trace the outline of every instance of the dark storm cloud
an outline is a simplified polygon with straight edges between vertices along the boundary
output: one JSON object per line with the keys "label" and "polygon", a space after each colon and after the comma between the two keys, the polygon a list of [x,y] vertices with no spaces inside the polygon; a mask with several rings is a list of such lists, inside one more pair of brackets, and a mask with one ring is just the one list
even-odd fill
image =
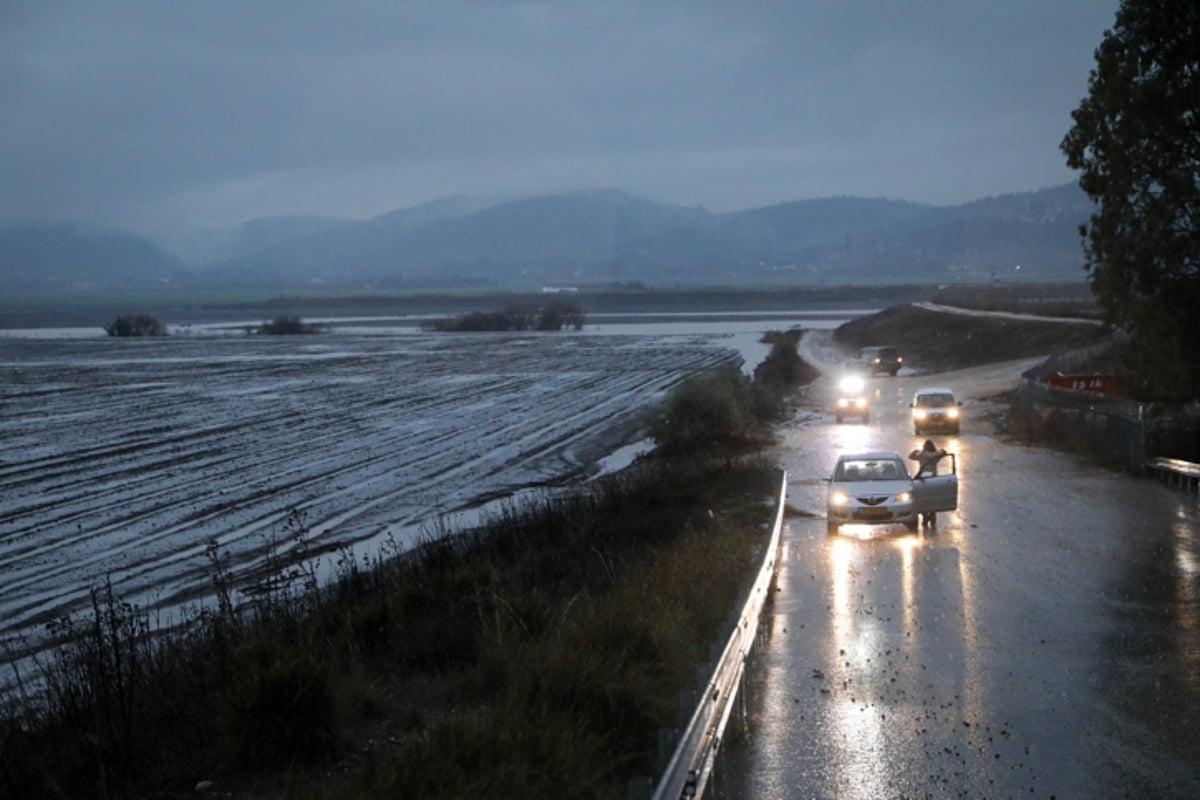
{"label": "dark storm cloud", "polygon": [[2,217],[67,217],[132,226],[235,221],[257,215],[300,212],[364,217],[452,193],[515,193],[604,185],[657,199],[727,210],[834,193],[956,203],[990,194],[1039,188],[1071,179],[1056,148],[1085,86],[1094,48],[1113,19],[1117,0],[876,3],[863,0],[757,3],[548,3],[86,2],[8,2],[0,12],[0,180]]}

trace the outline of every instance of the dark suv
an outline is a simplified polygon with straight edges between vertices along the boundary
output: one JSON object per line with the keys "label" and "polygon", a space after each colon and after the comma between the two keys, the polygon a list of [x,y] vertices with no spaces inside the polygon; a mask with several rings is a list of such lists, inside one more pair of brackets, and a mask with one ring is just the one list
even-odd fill
{"label": "dark suv", "polygon": [[883,346],[866,347],[860,351],[858,360],[862,367],[872,374],[887,373],[893,377],[897,374],[902,364],[902,359],[895,347]]}

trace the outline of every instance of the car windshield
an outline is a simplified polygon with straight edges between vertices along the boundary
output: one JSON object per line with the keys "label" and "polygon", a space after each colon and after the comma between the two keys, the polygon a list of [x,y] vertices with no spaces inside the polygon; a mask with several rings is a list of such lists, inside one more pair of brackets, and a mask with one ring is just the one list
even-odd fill
{"label": "car windshield", "polygon": [[952,394],[944,393],[921,394],[917,397],[915,405],[919,407],[941,407],[953,405],[955,401]]}
{"label": "car windshield", "polygon": [[848,482],[887,480],[898,480],[906,477],[904,466],[897,457],[884,459],[852,459],[841,462],[835,476],[835,481]]}

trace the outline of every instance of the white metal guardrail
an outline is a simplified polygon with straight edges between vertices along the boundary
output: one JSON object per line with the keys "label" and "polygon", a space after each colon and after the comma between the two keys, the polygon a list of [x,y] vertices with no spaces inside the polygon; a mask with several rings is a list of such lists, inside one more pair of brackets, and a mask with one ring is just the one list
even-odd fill
{"label": "white metal guardrail", "polygon": [[1145,468],[1149,473],[1159,476],[1169,485],[1185,487],[1189,489],[1200,489],[1200,464],[1184,460],[1160,457],[1150,459],[1145,462]]}
{"label": "white metal guardrail", "polygon": [[777,511],[772,532],[762,564],[749,593],[747,601],[691,718],[653,794],[653,800],[702,797],[744,674],[745,665],[756,636],[762,609],[768,597],[776,566],[786,498],[787,476],[786,471],[782,478]]}

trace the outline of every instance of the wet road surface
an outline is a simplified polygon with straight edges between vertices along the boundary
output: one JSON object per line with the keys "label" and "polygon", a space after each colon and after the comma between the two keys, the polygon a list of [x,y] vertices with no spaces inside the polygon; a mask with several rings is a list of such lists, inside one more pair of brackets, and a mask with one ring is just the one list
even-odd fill
{"label": "wet road surface", "polygon": [[[987,397],[1013,380],[1020,367],[1008,366],[935,376],[874,379],[872,424],[837,424],[823,408],[799,414],[783,445],[781,459],[789,475],[789,504],[799,511],[786,524],[773,607],[764,613],[763,636],[747,672],[742,717],[728,738],[709,796],[728,798],[1200,798],[1200,499],[1178,490],[1096,467],[1064,453],[1006,443],[995,437],[986,421]],[[961,437],[933,437],[959,457],[959,509],[914,535],[902,527],[825,533],[825,477],[839,452],[883,449],[906,453],[924,439],[914,437],[906,405],[915,387],[948,384],[967,400]]]}

